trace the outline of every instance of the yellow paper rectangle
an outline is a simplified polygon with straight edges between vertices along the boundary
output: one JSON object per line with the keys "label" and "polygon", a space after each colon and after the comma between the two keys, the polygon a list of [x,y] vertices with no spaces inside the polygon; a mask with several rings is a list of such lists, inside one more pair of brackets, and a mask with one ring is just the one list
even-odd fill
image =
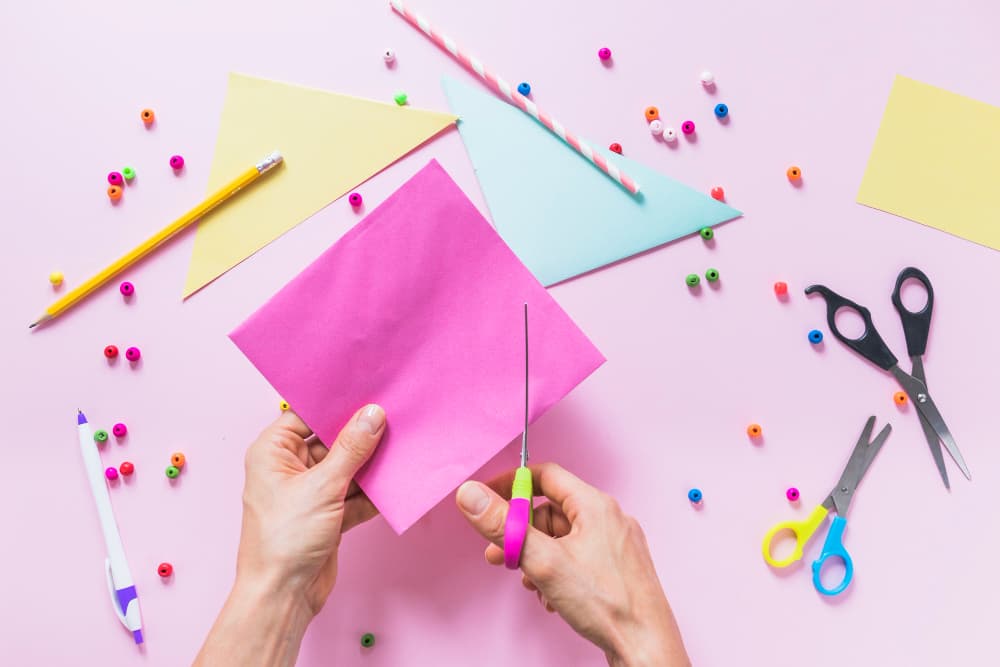
{"label": "yellow paper rectangle", "polygon": [[995,249],[1000,249],[1000,108],[898,75],[895,80],[857,197],[859,203],[901,216]]}

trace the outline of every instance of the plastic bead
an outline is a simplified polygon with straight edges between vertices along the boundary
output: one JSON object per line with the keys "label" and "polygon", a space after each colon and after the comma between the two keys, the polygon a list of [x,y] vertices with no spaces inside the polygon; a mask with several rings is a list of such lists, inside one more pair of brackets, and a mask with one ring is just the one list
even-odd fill
{"label": "plastic bead", "polygon": [[778,281],[780,282],[775,282],[773,287],[775,295],[780,298],[788,296],[788,285],[784,282]]}
{"label": "plastic bead", "polygon": [[649,122],[660,119],[659,111],[656,106],[649,106],[645,108],[644,114],[647,122]]}
{"label": "plastic bead", "polygon": [[179,155],[174,155],[170,157],[169,163],[171,168],[176,171],[180,170],[184,167],[185,161],[183,157]]}
{"label": "plastic bead", "polygon": [[719,103],[714,108],[714,113],[717,118],[721,119],[727,117],[729,112],[727,104]]}
{"label": "plastic bead", "polygon": [[122,175],[127,182],[132,180],[135,178],[136,174],[135,170],[131,167],[124,167],[122,171]]}
{"label": "plastic bead", "polygon": [[693,488],[688,491],[687,496],[689,501],[693,504],[698,505],[702,503],[703,499],[703,494],[701,490],[697,488]]}
{"label": "plastic bead", "polygon": [[123,423],[116,423],[113,427],[112,431],[116,438],[121,438],[127,435],[128,431],[127,426]]}
{"label": "plastic bead", "polygon": [[720,275],[717,269],[711,268],[706,270],[705,276],[709,282],[715,282],[719,280]]}
{"label": "plastic bead", "polygon": [[282,400],[279,405],[281,411],[284,412],[289,410],[290,408],[290,404],[286,401]]}
{"label": "plastic bead", "polygon": [[696,127],[694,121],[687,120],[682,123],[681,130],[686,135],[692,135],[695,131]]}
{"label": "plastic bead", "polygon": [[753,423],[747,427],[746,431],[748,436],[755,439],[762,437],[762,428],[759,424]]}
{"label": "plastic bead", "polygon": [[179,476],[180,471],[176,466],[171,465],[165,469],[165,473],[168,478],[173,479]]}
{"label": "plastic bead", "polygon": [[134,294],[135,290],[134,286],[130,281],[125,281],[120,284],[120,293],[125,297],[130,297]]}
{"label": "plastic bead", "polygon": [[144,124],[151,125],[155,120],[155,114],[152,109],[146,108],[141,111],[141,118]]}
{"label": "plastic bead", "polygon": [[362,646],[368,648],[372,647],[375,643],[375,638],[374,634],[369,632],[362,635],[360,642]]}
{"label": "plastic bead", "polygon": [[786,175],[789,181],[793,182],[797,182],[801,181],[802,176],[801,169],[797,166],[790,166],[786,172]]}
{"label": "plastic bead", "polygon": [[694,288],[700,284],[700,277],[696,274],[690,274],[686,276],[685,282],[686,282],[687,286]]}
{"label": "plastic bead", "polygon": [[160,577],[165,578],[170,577],[173,572],[173,568],[171,564],[166,562],[160,563],[157,568],[157,572]]}
{"label": "plastic bead", "polygon": [[711,71],[703,71],[700,76],[700,79],[703,86],[708,87],[713,86],[715,82],[714,75]]}
{"label": "plastic bead", "polygon": [[663,137],[665,141],[672,143],[677,140],[677,133],[675,129],[671,127],[668,127],[664,129]]}
{"label": "plastic bead", "polygon": [[119,475],[118,470],[113,467],[107,467],[105,471],[105,475],[108,480],[111,481],[118,479]]}
{"label": "plastic bead", "polygon": [[902,391],[898,391],[893,395],[893,399],[896,405],[901,407],[906,405],[909,399],[907,394]]}
{"label": "plastic bead", "polygon": [[94,433],[94,438],[95,442],[99,443],[103,443],[107,441],[109,437],[109,433],[105,430],[101,429]]}
{"label": "plastic bead", "polygon": [[186,458],[184,454],[180,452],[176,452],[171,455],[171,465],[179,469],[183,468],[186,462]]}
{"label": "plastic bead", "polygon": [[120,186],[124,183],[124,179],[122,173],[115,171],[108,173],[107,179],[108,183],[112,185]]}
{"label": "plastic bead", "polygon": [[798,489],[794,487],[791,487],[786,490],[786,497],[788,501],[792,502],[796,502],[800,499],[800,494]]}
{"label": "plastic bead", "polygon": [[119,351],[116,345],[109,345],[104,348],[104,356],[108,359],[113,359],[118,357]]}
{"label": "plastic bead", "polygon": [[107,189],[107,195],[111,201],[115,202],[120,200],[122,196],[122,189],[118,186],[111,185]]}
{"label": "plastic bead", "polygon": [[355,192],[349,195],[349,202],[351,206],[355,208],[360,207],[363,203],[363,197],[359,193]]}
{"label": "plastic bead", "polygon": [[717,187],[713,187],[710,193],[713,198],[719,201],[724,201],[725,197],[724,189],[720,186],[715,186]]}
{"label": "plastic bead", "polygon": [[603,47],[599,49],[598,54],[599,59],[603,61],[607,61],[611,58],[612,54],[611,50],[607,47]]}
{"label": "plastic bead", "polygon": [[50,283],[53,287],[57,287],[61,285],[64,280],[64,276],[62,272],[55,271],[49,274],[49,279]]}
{"label": "plastic bead", "polygon": [[122,462],[119,467],[119,473],[124,476],[131,476],[134,472],[134,464],[128,461]]}
{"label": "plastic bead", "polygon": [[406,105],[408,100],[407,94],[404,92],[397,92],[394,96],[394,100],[397,105],[402,106]]}
{"label": "plastic bead", "polygon": [[523,96],[528,96],[531,91],[531,87],[529,83],[525,82],[521,82],[517,87],[517,92]]}
{"label": "plastic bead", "polygon": [[391,49],[386,49],[383,53],[383,59],[386,64],[390,65],[394,63],[396,59],[395,51]]}
{"label": "plastic bead", "polygon": [[621,144],[616,142],[609,145],[609,151],[619,154],[623,154],[623,150]]}
{"label": "plastic bead", "polygon": [[709,227],[704,227],[699,232],[701,236],[705,241],[711,241],[714,237],[714,232],[713,228]]}
{"label": "plastic bead", "polygon": [[141,351],[136,347],[128,347],[125,353],[126,359],[131,362],[138,361],[141,357]]}
{"label": "plastic bead", "polygon": [[658,120],[654,120],[649,123],[649,130],[654,136],[658,136],[662,135],[664,131],[664,127],[662,121]]}
{"label": "plastic bead", "polygon": [[821,331],[814,329],[809,332],[808,337],[810,344],[817,345],[823,341],[823,334]]}

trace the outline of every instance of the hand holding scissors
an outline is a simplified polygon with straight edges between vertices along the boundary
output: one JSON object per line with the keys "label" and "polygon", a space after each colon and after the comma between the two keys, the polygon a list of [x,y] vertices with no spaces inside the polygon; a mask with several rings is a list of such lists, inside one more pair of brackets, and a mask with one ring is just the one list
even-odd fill
{"label": "hand holding scissors", "polygon": [[[843,544],[843,535],[847,525],[846,514],[858,485],[863,478],[891,431],[891,425],[887,424],[874,440],[870,440],[876,419],[873,415],[868,421],[837,484],[827,497],[812,512],[804,521],[788,521],[777,524],[768,531],[764,538],[762,546],[763,557],[768,564],[777,568],[787,567],[802,558],[804,547],[816,532],[830,511],[836,512],[818,559],[812,563],[813,583],[818,592],[830,596],[841,594],[849,585],[853,577],[854,568],[852,559]],[[823,567],[830,558],[838,558],[844,563],[845,571],[842,581],[833,588],[827,588],[822,584],[821,573]],[[772,554],[772,543],[782,531],[790,531],[795,540],[794,550],[789,556],[777,561]]]}

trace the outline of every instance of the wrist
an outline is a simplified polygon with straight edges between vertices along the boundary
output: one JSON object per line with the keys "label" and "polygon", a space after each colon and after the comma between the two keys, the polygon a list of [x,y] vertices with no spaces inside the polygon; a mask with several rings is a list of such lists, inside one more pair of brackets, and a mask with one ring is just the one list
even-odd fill
{"label": "wrist", "polygon": [[663,628],[658,624],[650,624],[643,626],[633,626],[618,633],[613,642],[612,648],[605,653],[610,667],[689,667],[690,663],[679,634],[672,623]]}

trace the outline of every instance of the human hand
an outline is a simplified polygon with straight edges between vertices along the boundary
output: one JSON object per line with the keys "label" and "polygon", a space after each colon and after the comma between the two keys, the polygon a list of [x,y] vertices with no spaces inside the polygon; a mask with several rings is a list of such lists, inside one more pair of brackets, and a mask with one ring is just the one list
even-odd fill
{"label": "human hand", "polygon": [[[535,494],[546,496],[550,502],[534,508],[534,523],[528,529],[521,556],[522,584],[534,593],[549,612],[557,612],[576,632],[603,649],[610,665],[690,665],[680,633],[656,573],[643,531],[635,519],[625,514],[613,498],[586,483],[556,464],[531,465]],[[457,505],[476,530],[491,542],[485,549],[486,560],[492,565],[502,565],[504,529],[514,472],[510,472],[484,484],[474,481],[465,482],[457,491]]]}

